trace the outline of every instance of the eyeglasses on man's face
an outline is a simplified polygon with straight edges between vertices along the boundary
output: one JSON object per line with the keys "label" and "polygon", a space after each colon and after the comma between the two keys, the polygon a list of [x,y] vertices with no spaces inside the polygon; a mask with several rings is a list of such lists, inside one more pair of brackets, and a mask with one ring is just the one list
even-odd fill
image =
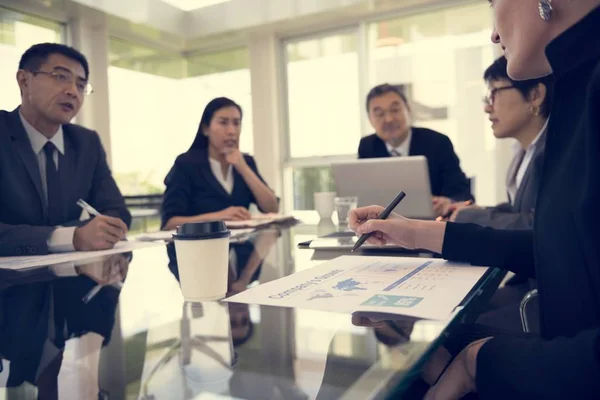
{"label": "eyeglasses on man's face", "polygon": [[78,92],[82,95],[89,95],[93,93],[93,89],[90,83],[80,78],[75,77],[73,73],[67,70],[61,70],[49,72],[45,71],[37,70],[39,71],[32,71],[33,75],[43,74],[55,80],[59,85],[64,86],[71,86],[75,83]]}
{"label": "eyeglasses on man's face", "polygon": [[392,118],[395,119],[401,114],[402,110],[400,107],[391,107],[390,109],[386,110],[379,108],[373,111],[373,117],[377,120],[384,120],[387,113],[388,114],[389,113]]}

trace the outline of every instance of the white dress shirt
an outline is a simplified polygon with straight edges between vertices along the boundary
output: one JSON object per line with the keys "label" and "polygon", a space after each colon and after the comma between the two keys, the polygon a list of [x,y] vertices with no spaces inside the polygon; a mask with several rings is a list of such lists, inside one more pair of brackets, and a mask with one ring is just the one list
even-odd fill
{"label": "white dress shirt", "polygon": [[392,145],[387,142],[385,142],[388,153],[389,153],[395,157],[394,152],[398,154],[400,156],[409,156],[409,152],[412,135],[412,130],[409,130],[409,132],[406,138],[401,145],[397,147],[393,147]]}
{"label": "white dress shirt", "polygon": [[213,174],[217,180],[229,195],[232,193],[234,182],[232,168],[230,164],[227,171],[226,176],[224,176],[222,170],[220,162],[209,157],[210,166]]}
{"label": "white dress shirt", "polygon": [[513,204],[517,193],[537,148],[540,138],[546,130],[548,125],[549,119],[548,119],[538,134],[529,146],[524,150],[519,143],[515,143],[515,154],[518,155],[524,151],[523,158],[513,179],[509,184],[507,188],[509,195],[509,199],[512,205]]}
{"label": "white dress shirt", "polygon": [[[64,155],[64,135],[61,125],[53,137],[49,140],[26,121],[20,112],[19,113],[21,120],[37,160],[40,173],[42,186],[44,197],[44,206],[47,207],[47,196],[48,190],[46,176],[46,156],[43,149],[47,142],[51,142],[55,145],[56,149],[53,156],[53,160],[58,170],[59,167],[59,157],[58,152]],[[73,242],[75,227],[57,227],[50,236],[47,242],[50,252],[57,252],[74,251]]]}

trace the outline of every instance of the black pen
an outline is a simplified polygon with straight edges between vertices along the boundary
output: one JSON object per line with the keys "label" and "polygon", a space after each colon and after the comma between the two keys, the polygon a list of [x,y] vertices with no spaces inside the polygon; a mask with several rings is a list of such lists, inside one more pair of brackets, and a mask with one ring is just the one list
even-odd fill
{"label": "black pen", "polygon": [[[390,214],[403,199],[406,195],[402,190],[394,199],[384,210],[379,216],[378,219],[384,220],[387,219]],[[358,239],[353,248],[352,251],[353,252],[359,248],[374,232],[369,232],[371,233],[364,234]]]}

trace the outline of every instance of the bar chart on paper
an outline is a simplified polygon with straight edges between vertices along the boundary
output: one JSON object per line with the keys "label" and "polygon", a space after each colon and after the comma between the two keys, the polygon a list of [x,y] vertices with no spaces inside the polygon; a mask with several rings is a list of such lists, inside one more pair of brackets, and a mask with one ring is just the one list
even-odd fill
{"label": "bar chart on paper", "polygon": [[313,309],[343,313],[364,312],[401,314],[418,318],[445,319],[465,297],[488,269],[484,267],[477,267],[464,264],[456,264],[437,259],[390,257],[343,256],[315,267],[272,282],[258,286],[228,299],[228,301],[235,302]]}

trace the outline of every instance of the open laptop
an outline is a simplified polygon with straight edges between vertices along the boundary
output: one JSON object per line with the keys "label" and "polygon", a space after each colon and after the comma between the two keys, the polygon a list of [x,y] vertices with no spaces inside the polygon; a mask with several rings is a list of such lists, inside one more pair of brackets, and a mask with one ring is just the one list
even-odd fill
{"label": "open laptop", "polygon": [[427,159],[423,156],[411,156],[409,157],[399,157],[363,159],[346,162],[333,163],[331,167],[337,190],[337,195],[341,197],[357,195],[359,206],[378,205],[385,207],[391,202],[400,191],[404,191],[407,197],[396,207],[395,212],[410,218],[429,219],[435,219],[432,206],[432,198],[428,170]]}

